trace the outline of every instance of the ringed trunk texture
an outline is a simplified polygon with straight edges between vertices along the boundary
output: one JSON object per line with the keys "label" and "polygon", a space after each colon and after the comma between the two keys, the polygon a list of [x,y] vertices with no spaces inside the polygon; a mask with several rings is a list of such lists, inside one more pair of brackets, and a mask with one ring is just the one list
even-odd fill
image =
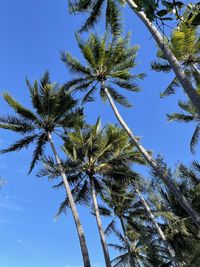
{"label": "ringed trunk texture", "polygon": [[59,170],[62,177],[63,181],[66,191],[73,216],[78,234],[80,244],[81,248],[84,265],[84,267],[91,267],[91,265],[88,250],[84,233],[82,225],[80,221],[76,206],[73,198],[69,184],[65,173],[59,157],[56,150],[52,137],[50,131],[48,134],[48,138],[54,155],[56,160],[56,162],[58,165]]}
{"label": "ringed trunk texture", "polygon": [[97,201],[95,189],[94,184],[93,178],[90,178],[91,191],[93,203],[93,205],[95,213],[96,220],[99,232],[101,243],[103,251],[106,267],[112,267],[109,255],[108,248],[106,243],[105,234],[103,229],[100,215]]}
{"label": "ringed trunk texture", "polygon": [[140,11],[137,10],[137,6],[133,0],[126,0],[130,7],[134,12],[142,21],[150,32],[169,63],[180,83],[188,97],[191,101],[195,107],[199,115],[200,115],[200,97],[185,73],[181,68],[180,64],[172,52],[166,44],[162,35],[154,25],[149,20],[146,16],[144,12]]}
{"label": "ringed trunk texture", "polygon": [[140,199],[145,209],[148,216],[151,220],[156,229],[157,232],[160,236],[162,240],[164,245],[168,251],[171,257],[173,263],[175,267],[180,267],[180,266],[176,257],[175,252],[171,245],[170,244],[167,240],[164,233],[157,222],[154,215],[153,214],[148,204],[137,188],[136,191],[136,192]]}
{"label": "ringed trunk texture", "polygon": [[188,214],[191,218],[194,223],[200,228],[200,217],[197,212],[196,212],[188,201],[176,186],[172,180],[170,180],[170,178],[166,176],[160,168],[157,163],[143,146],[141,145],[133,134],[131,130],[125,122],[119,112],[107,88],[103,88],[106,94],[112,108],[117,119],[121,125],[127,133],[134,144],[141,153],[146,160],[150,167],[155,171],[165,184],[173,195],[174,195],[177,200],[181,206]]}

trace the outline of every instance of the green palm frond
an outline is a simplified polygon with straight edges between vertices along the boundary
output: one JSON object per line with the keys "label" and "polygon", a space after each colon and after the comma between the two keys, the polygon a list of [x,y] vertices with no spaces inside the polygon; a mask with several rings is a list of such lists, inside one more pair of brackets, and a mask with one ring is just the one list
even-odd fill
{"label": "green palm frond", "polygon": [[104,0],[98,0],[98,2],[97,0],[95,4],[93,0],[93,4],[90,15],[89,16],[83,25],[80,30],[80,32],[84,31],[88,31],[90,28],[94,27],[95,24],[99,19],[102,13],[103,6]]}
{"label": "green palm frond", "polygon": [[167,63],[163,62],[159,62],[155,61],[151,63],[151,66],[152,70],[153,70],[157,72],[165,72],[167,73],[171,71],[171,66]]}
{"label": "green palm frond", "polygon": [[33,157],[31,163],[29,171],[29,175],[30,174],[35,166],[36,163],[43,155],[46,143],[48,142],[48,138],[46,133],[44,133],[38,136],[37,137],[36,143],[36,147],[33,153]]}
{"label": "green palm frond", "polygon": [[84,22],[82,28],[81,26],[80,32],[84,31],[88,31],[90,29],[94,27],[94,26],[99,20],[104,12],[105,12],[106,18],[106,26],[107,30],[109,30],[115,35],[119,35],[121,32],[121,6],[119,6],[124,4],[124,2],[120,0],[115,1],[113,0],[108,0],[107,2],[104,0],[90,0],[92,1],[84,0],[68,0],[69,12],[74,14],[81,13],[85,13],[87,14],[87,18]]}
{"label": "green palm frond", "polygon": [[64,63],[65,65],[72,74],[81,75],[85,75],[85,74],[89,75],[90,73],[90,72],[89,68],[84,67],[76,58],[72,57],[70,53],[63,53],[65,52],[61,53],[61,59]]}
{"label": "green palm frond", "polygon": [[190,115],[187,115],[183,113],[170,113],[172,114],[167,114],[168,121],[172,121],[185,122],[187,123],[192,121],[194,120],[194,116]]}
{"label": "green palm frond", "polygon": [[13,108],[15,112],[23,118],[27,119],[28,120],[33,121],[37,118],[36,117],[33,112],[32,112],[24,107],[18,102],[13,98],[12,97],[9,93],[4,93],[3,96],[4,98],[11,108]]}
{"label": "green palm frond", "polygon": [[107,89],[108,89],[110,94],[115,101],[125,107],[130,108],[132,106],[128,101],[126,97],[125,97],[121,94],[116,91],[116,90],[109,86],[109,88],[107,85]]}
{"label": "green palm frond", "polygon": [[195,148],[199,140],[200,134],[200,125],[197,125],[191,139],[190,144],[190,148],[192,153],[195,153]]}
{"label": "green palm frond", "polygon": [[3,149],[0,151],[1,153],[2,154],[10,152],[18,151],[24,148],[27,148],[30,144],[34,142],[37,137],[37,134],[32,134],[34,135],[27,136],[21,139],[13,144],[9,147],[5,149]]}
{"label": "green palm frond", "polygon": [[116,231],[116,224],[115,219],[113,219],[106,228],[105,231],[105,235],[109,236],[111,233]]}
{"label": "green palm frond", "polygon": [[172,94],[175,94],[177,88],[181,86],[180,85],[177,78],[175,77],[167,87],[160,95],[160,97],[164,97],[168,96]]}
{"label": "green palm frond", "polygon": [[107,2],[106,13],[106,26],[107,30],[109,30],[115,35],[119,35],[121,33],[122,29],[121,17],[120,8],[116,1],[112,0],[108,0]]}

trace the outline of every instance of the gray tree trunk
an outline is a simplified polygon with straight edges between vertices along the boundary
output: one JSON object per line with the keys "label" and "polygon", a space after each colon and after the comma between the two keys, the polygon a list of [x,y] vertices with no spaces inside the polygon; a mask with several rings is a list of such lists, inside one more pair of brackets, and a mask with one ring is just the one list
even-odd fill
{"label": "gray tree trunk", "polygon": [[134,12],[142,21],[150,32],[155,40],[159,47],[162,51],[165,57],[168,61],[175,74],[184,90],[187,95],[195,107],[199,115],[200,115],[200,98],[199,94],[198,94],[190,81],[185,73],[181,68],[180,64],[166,43],[162,35],[155,26],[149,20],[146,16],[144,12],[140,11],[137,10],[137,6],[134,1],[135,0],[126,0],[130,7]]}
{"label": "gray tree trunk", "polygon": [[108,248],[106,243],[105,234],[103,229],[100,215],[97,201],[93,178],[91,177],[90,179],[91,191],[93,203],[94,210],[97,224],[99,232],[101,243],[103,251],[106,267],[112,267],[109,255]]}
{"label": "gray tree trunk", "polygon": [[91,265],[88,250],[84,233],[82,225],[80,221],[76,206],[73,198],[69,184],[65,173],[59,157],[58,155],[50,132],[48,134],[48,138],[57,164],[65,187],[71,209],[75,223],[79,238],[82,254],[84,265],[84,267],[91,267]]}
{"label": "gray tree trunk", "polygon": [[134,144],[144,157],[149,165],[150,167],[151,165],[152,169],[156,171],[158,175],[162,180],[168,188],[170,191],[175,197],[184,210],[186,211],[196,225],[200,228],[200,218],[199,214],[195,211],[191,205],[176,186],[172,180],[171,181],[169,176],[168,178],[159,167],[157,163],[143,146],[139,143],[137,139],[133,134],[131,130],[125,122],[119,112],[107,88],[103,88],[106,94],[112,108],[117,119],[121,125],[127,133]]}
{"label": "gray tree trunk", "polygon": [[145,209],[148,216],[151,220],[153,224],[156,229],[157,232],[160,236],[162,240],[164,245],[168,251],[171,257],[173,263],[175,267],[180,267],[180,266],[176,257],[175,252],[171,245],[170,244],[167,240],[164,233],[157,222],[154,215],[153,214],[148,204],[137,188],[136,191],[136,192],[140,199]]}

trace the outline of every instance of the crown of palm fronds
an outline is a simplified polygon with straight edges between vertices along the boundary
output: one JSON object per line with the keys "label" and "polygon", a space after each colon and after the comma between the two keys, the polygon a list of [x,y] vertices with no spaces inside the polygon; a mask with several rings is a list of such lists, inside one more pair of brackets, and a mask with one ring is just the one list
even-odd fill
{"label": "crown of palm fronds", "polygon": [[48,141],[48,132],[53,132],[58,128],[62,129],[63,127],[70,128],[82,122],[82,110],[73,110],[77,103],[70,95],[66,93],[65,88],[55,83],[51,83],[48,72],[47,71],[38,83],[36,80],[32,86],[27,79],[27,84],[31,98],[33,110],[30,110],[26,108],[17,101],[8,93],[4,93],[4,98],[9,105],[14,111],[15,115],[0,116],[0,128],[16,132],[22,135],[22,139],[17,141],[9,147],[0,151],[3,153],[17,151],[28,147],[30,144],[35,143],[36,147],[34,151],[29,173],[31,172],[39,158],[43,155],[45,147]]}
{"label": "crown of palm fronds", "polygon": [[105,86],[109,91],[114,100],[124,106],[128,107],[132,106],[128,102],[127,98],[120,93],[112,86],[115,85],[119,89],[125,89],[129,91],[137,92],[139,89],[135,82],[136,79],[143,78],[144,74],[133,75],[131,72],[132,68],[136,65],[135,61],[137,46],[129,47],[129,37],[121,38],[114,38],[110,43],[107,37],[101,38],[94,34],[91,33],[87,41],[83,41],[77,34],[76,36],[77,42],[86,63],[82,63],[76,58],[69,53],[62,53],[61,57],[66,66],[76,78],[66,83],[66,88],[75,91],[86,92],[82,102],[84,103],[89,101],[93,101],[95,92],[99,90],[102,100],[106,102],[106,95],[104,91]]}
{"label": "crown of palm fronds", "polygon": [[[76,203],[88,204],[90,200],[90,179],[93,179],[96,192],[98,193],[102,192],[104,185],[104,177],[117,177],[121,176],[121,180],[125,177],[126,179],[125,168],[133,163],[142,164],[146,163],[140,154],[129,141],[127,134],[122,129],[112,125],[108,125],[102,128],[100,124],[100,119],[98,119],[95,125],[82,129],[76,128],[76,130],[69,133],[65,138],[65,144],[63,149],[67,156],[67,161],[63,163],[63,167],[68,177],[69,182],[73,188],[72,191]],[[54,162],[44,159],[45,169],[41,169],[38,175],[43,176],[48,175],[50,179],[57,177],[60,174],[56,171]],[[67,197],[61,205],[58,214],[63,213],[61,212],[66,209],[68,201]],[[62,186],[58,183],[58,187]]]}
{"label": "crown of palm fronds", "polygon": [[[185,72],[191,80],[195,80],[200,79],[198,70],[198,66],[200,62],[200,41],[197,27],[193,26],[189,26],[183,21],[172,33],[171,40],[169,41],[166,40],[166,45],[168,45],[177,59],[182,65]],[[165,72],[170,72],[171,68],[161,50],[158,50],[157,57],[161,60],[152,62],[152,69],[158,72],[162,71]],[[170,95],[175,93],[177,87],[180,87],[180,84],[177,79],[176,76],[161,95],[162,97]]]}

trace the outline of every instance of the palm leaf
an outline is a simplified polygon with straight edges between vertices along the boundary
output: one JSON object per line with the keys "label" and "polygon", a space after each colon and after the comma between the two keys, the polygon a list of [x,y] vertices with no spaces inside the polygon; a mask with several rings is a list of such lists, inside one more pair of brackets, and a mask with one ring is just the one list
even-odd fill
{"label": "palm leaf", "polygon": [[38,135],[36,134],[28,136],[27,136],[23,138],[16,142],[6,149],[2,149],[0,152],[2,154],[10,152],[17,151],[21,150],[23,148],[27,148],[30,144],[34,142]]}
{"label": "palm leaf", "polygon": [[45,146],[48,141],[48,138],[46,133],[43,133],[38,136],[37,137],[36,147],[33,153],[33,156],[29,170],[29,174],[31,173],[36,163],[42,155],[43,155]]}
{"label": "palm leaf", "polygon": [[196,125],[198,126],[196,127],[191,139],[190,144],[190,148],[192,153],[195,153],[195,148],[199,140],[200,130],[200,125]]}
{"label": "palm leaf", "polygon": [[33,121],[37,120],[37,117],[29,110],[24,107],[18,102],[13,98],[12,97],[10,94],[6,93],[4,93],[3,96],[6,101],[10,106],[11,107],[14,109],[17,114],[23,118],[27,119],[28,120]]}
{"label": "palm leaf", "polygon": [[88,18],[83,25],[80,30],[80,32],[87,31],[94,26],[94,25],[98,20],[100,17],[102,13],[102,11],[104,0],[97,0],[96,2],[95,0],[95,3],[92,7],[92,11],[91,11],[89,16]]}

